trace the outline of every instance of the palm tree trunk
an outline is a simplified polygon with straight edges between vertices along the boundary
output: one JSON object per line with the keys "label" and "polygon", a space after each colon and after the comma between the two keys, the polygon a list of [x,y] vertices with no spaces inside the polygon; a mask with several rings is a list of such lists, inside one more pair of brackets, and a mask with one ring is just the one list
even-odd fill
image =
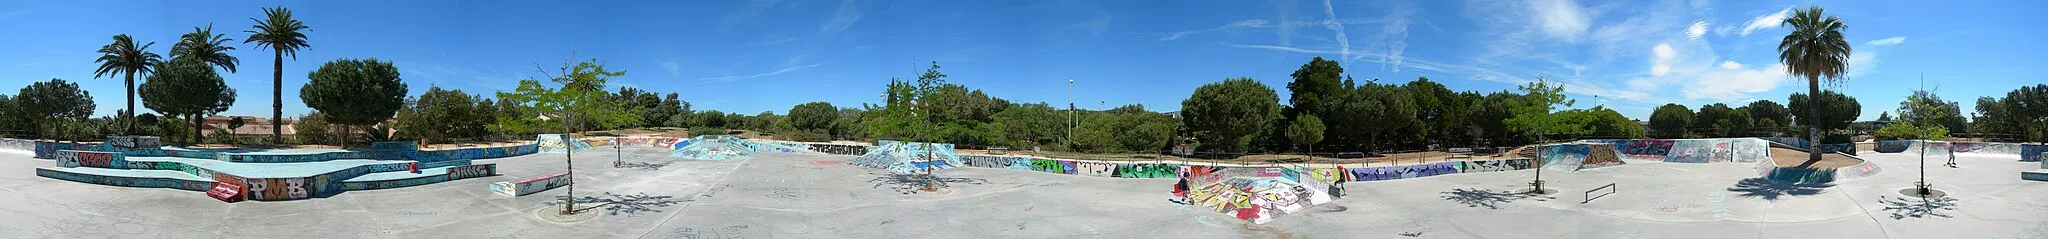
{"label": "palm tree trunk", "polygon": [[282,84],[282,51],[274,51],[273,94],[273,116],[272,121],[273,135],[272,144],[282,145],[283,142],[281,134],[282,102],[281,96]]}
{"label": "palm tree trunk", "polygon": [[137,121],[134,115],[136,114],[134,106],[135,100],[134,78],[135,70],[129,69],[124,84],[126,88],[127,100],[127,111],[125,116],[128,119],[123,131],[124,134],[133,134],[135,122]]}
{"label": "palm tree trunk", "polygon": [[[1814,163],[1820,161],[1822,157],[1819,148],[1821,140],[1821,131],[1819,124],[1816,120],[1807,120],[1809,131],[1809,161],[1801,165],[1801,167],[1809,166]],[[1808,106],[1806,111],[1808,119],[1817,119],[1818,109],[1821,105],[1818,84],[1819,79],[1815,76],[1809,76],[1809,97]]]}

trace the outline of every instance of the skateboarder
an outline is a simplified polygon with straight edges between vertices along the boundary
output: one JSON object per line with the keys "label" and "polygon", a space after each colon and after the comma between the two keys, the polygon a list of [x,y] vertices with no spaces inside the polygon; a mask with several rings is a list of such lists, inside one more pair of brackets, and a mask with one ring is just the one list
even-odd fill
{"label": "skateboarder", "polygon": [[1340,198],[1346,195],[1344,190],[1346,189],[1344,184],[1347,180],[1349,173],[1343,166],[1339,165],[1336,168],[1338,174],[1335,179],[1334,185],[1335,189],[1332,194]]}
{"label": "skateboarder", "polygon": [[1954,148],[1948,148],[1949,151],[1947,155],[1948,156],[1948,160],[1946,164],[1946,166],[1952,167],[1953,168],[1958,166],[1955,160],[1955,153],[1953,149]]}
{"label": "skateboarder", "polygon": [[1188,186],[1187,175],[1184,171],[1183,173],[1181,173],[1178,181],[1175,185],[1173,189],[1173,193],[1176,197],[1180,198],[1180,202],[1184,204],[1190,204],[1189,200],[1187,197]]}

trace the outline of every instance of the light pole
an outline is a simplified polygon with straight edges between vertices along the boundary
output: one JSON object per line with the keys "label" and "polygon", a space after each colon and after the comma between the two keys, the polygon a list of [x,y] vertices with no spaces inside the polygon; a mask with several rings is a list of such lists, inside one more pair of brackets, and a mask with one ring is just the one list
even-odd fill
{"label": "light pole", "polygon": [[1075,121],[1074,114],[1075,106],[1073,98],[1073,88],[1075,81],[1071,78],[1068,80],[1069,86],[1067,90],[1069,101],[1069,120],[1066,122],[1067,130],[1066,134],[1062,137],[1063,145],[1067,147],[1070,151],[1072,149],[1071,140]]}

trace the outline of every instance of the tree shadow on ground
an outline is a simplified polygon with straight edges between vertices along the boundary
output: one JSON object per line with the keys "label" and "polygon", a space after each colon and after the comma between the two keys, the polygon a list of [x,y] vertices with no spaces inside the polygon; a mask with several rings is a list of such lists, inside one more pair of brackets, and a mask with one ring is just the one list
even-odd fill
{"label": "tree shadow on ground", "polygon": [[987,179],[973,178],[953,178],[930,175],[919,173],[892,173],[869,180],[876,185],[870,188],[880,188],[886,185],[891,189],[904,194],[913,194],[928,182],[932,183],[937,187],[945,187],[952,183],[961,183],[978,185],[987,183]]}
{"label": "tree shadow on ground", "polygon": [[1951,197],[1941,197],[1929,199],[1923,198],[1895,197],[1881,196],[1880,202],[1885,205],[1884,210],[1892,212],[1892,218],[1897,219],[1902,219],[1907,217],[1918,218],[1925,218],[1929,216],[1948,218],[1953,218],[1946,212],[1956,210],[1958,199]]}
{"label": "tree shadow on ground", "polygon": [[1492,191],[1483,189],[1471,188],[1462,188],[1444,192],[1441,192],[1442,198],[1472,207],[1484,207],[1490,209],[1499,209],[1496,204],[1507,203],[1511,203],[1518,200],[1531,199],[1538,201],[1546,201],[1550,199],[1555,199],[1553,197],[1502,191]]}
{"label": "tree shadow on ground", "polygon": [[1824,191],[1824,189],[1835,185],[1831,183],[1807,183],[1785,182],[1763,178],[1747,178],[1740,181],[1733,187],[1726,189],[1732,192],[1740,192],[1742,197],[1760,197],[1766,200],[1775,200],[1782,196],[1801,196],[1818,194]]}
{"label": "tree shadow on ground", "polygon": [[[577,205],[592,205],[577,210],[585,210],[602,208],[612,215],[626,214],[632,215],[644,212],[664,212],[654,208],[665,207],[682,202],[673,196],[657,195],[649,195],[645,193],[630,195],[604,192],[604,198],[588,196],[581,197],[575,200]],[[563,204],[562,198],[566,200],[566,196],[556,196],[556,200],[544,203],[551,206]]]}

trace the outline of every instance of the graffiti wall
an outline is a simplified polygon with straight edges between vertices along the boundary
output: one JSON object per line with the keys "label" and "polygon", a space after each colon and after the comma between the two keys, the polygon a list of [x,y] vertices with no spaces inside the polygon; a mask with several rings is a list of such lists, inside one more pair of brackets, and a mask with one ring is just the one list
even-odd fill
{"label": "graffiti wall", "polygon": [[1529,169],[1534,159],[1509,159],[1505,160],[1475,161],[1466,161],[1461,163],[1461,173],[1497,172]]}
{"label": "graffiti wall", "polygon": [[1663,159],[1667,157],[1674,144],[1672,140],[1633,140],[1628,142],[1627,146],[1618,148],[1623,155],[1633,158],[1648,159]]}
{"label": "graffiti wall", "polygon": [[1423,177],[1459,173],[1459,162],[1440,162],[1436,163],[1418,165],[1375,167],[1350,169],[1353,180],[1362,181],[1372,181],[1402,179]]}
{"label": "graffiti wall", "polygon": [[304,182],[304,178],[252,178],[245,181],[248,200],[262,200],[266,201],[277,200],[305,199],[309,197],[310,193],[306,188]]}
{"label": "graffiti wall", "polygon": [[1124,178],[1173,178],[1178,177],[1178,165],[1170,164],[1163,164],[1145,163],[1139,164],[1125,163],[1116,165],[1115,173],[1115,177]]}
{"label": "graffiti wall", "polygon": [[1740,162],[1750,162],[1769,161],[1769,146],[1767,141],[1756,139],[1731,139],[1731,149],[1735,152],[1731,161]]}
{"label": "graffiti wall", "polygon": [[496,175],[495,164],[482,164],[478,165],[469,165],[452,167],[447,169],[447,180],[453,181],[461,179],[492,176]]}
{"label": "graffiti wall", "polygon": [[1544,146],[1540,148],[1542,152],[1539,156],[1544,167],[1564,167],[1568,169],[1576,169],[1581,165],[1591,149],[1588,145],[1582,144],[1561,144],[1555,145]]}
{"label": "graffiti wall", "polygon": [[1619,159],[1612,145],[1608,144],[1592,144],[1588,146],[1589,150],[1587,156],[1584,157],[1582,162],[1575,170],[1613,166],[1626,164]]}
{"label": "graffiti wall", "polygon": [[588,150],[593,146],[585,142],[576,140],[568,140],[566,135],[559,134],[541,134],[536,136],[536,144],[540,152],[547,153],[566,153],[568,148],[573,147],[575,151],[580,152]]}
{"label": "graffiti wall", "polygon": [[2048,145],[2033,145],[2022,145],[2020,154],[2021,158],[2021,161],[2033,162],[2034,161],[2043,161],[2044,158],[2048,158]]}
{"label": "graffiti wall", "polygon": [[48,159],[52,159],[55,157],[55,153],[60,150],[96,150],[94,145],[90,144],[53,142],[41,141],[33,141],[34,147],[35,158]]}
{"label": "graffiti wall", "polygon": [[448,177],[434,176],[420,177],[402,179],[362,182],[343,182],[342,186],[348,190],[369,190],[408,187],[437,183],[446,181]]}
{"label": "graffiti wall", "polygon": [[371,142],[371,150],[418,150],[418,143],[414,141],[387,141],[385,142]]}
{"label": "graffiti wall", "polygon": [[1713,155],[1713,142],[1702,140],[1680,140],[1673,143],[1667,156],[1664,161],[1676,163],[1709,163]]}
{"label": "graffiti wall", "polygon": [[125,159],[124,155],[108,152],[60,150],[52,154],[55,158],[55,161],[58,167],[86,167],[99,168],[122,169],[126,168],[129,164]]}
{"label": "graffiti wall", "polygon": [[1846,154],[1851,155],[1856,155],[1856,143],[1842,143],[1840,144],[1821,144],[1817,145],[1820,151],[1825,152],[1834,152]]}
{"label": "graffiti wall", "polygon": [[29,140],[9,138],[0,138],[0,150],[14,150],[28,152],[32,152],[36,150],[35,141]]}
{"label": "graffiti wall", "polygon": [[808,144],[808,149],[812,151],[821,152],[829,154],[846,155],[862,155],[867,153],[868,146],[851,145],[827,144]]}
{"label": "graffiti wall", "polygon": [[70,181],[114,186],[152,188],[168,188],[192,191],[204,191],[210,189],[211,182],[199,181],[191,181],[163,178],[140,178],[118,177],[79,173],[39,168],[36,171],[36,175],[48,178]]}
{"label": "graffiti wall", "polygon": [[1831,183],[1836,180],[1835,169],[1817,169],[1795,168],[1766,167],[1765,171],[1761,177],[1774,181],[1780,182],[1803,183]]}
{"label": "graffiti wall", "polygon": [[1875,164],[1867,162],[1858,165],[1844,168],[1835,169],[1835,176],[1837,181],[1857,178],[1861,178],[1873,176],[1879,173],[1883,172],[1882,168]]}
{"label": "graffiti wall", "polygon": [[1881,140],[1876,142],[1874,151],[1881,153],[1898,153],[1906,151],[1908,147],[1912,146],[1912,141],[1904,140]]}

